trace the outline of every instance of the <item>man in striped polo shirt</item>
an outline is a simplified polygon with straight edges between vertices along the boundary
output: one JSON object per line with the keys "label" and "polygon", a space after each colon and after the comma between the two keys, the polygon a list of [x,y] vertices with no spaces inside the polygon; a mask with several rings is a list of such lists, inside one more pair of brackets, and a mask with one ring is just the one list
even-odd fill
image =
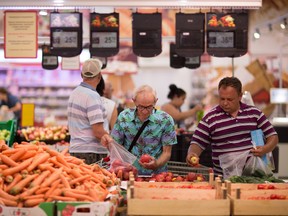
{"label": "man in striped polo shirt", "polygon": [[[253,106],[248,105],[241,102],[242,94],[242,85],[239,79],[235,77],[225,77],[218,83],[219,104],[210,110],[199,123],[193,135],[187,155],[186,160],[192,167],[191,158],[193,155],[199,159],[199,156],[205,148],[211,145],[212,151],[213,170],[216,175],[223,175],[222,168],[220,167],[219,156],[227,153],[251,150],[251,153],[255,156],[262,156],[267,153],[272,151],[278,143],[278,136],[274,128],[264,114],[264,113],[257,108]],[[257,146],[257,150],[253,148],[251,135],[250,132],[261,128],[265,136],[265,146]]]}
{"label": "man in striped polo shirt", "polygon": [[102,75],[101,74],[102,62],[97,59],[89,59],[83,63],[81,75],[83,81],[72,92],[69,98],[68,105],[68,125],[71,138],[70,137],[69,153],[74,156],[85,160],[87,164],[95,163],[97,161],[107,156],[107,148],[101,145],[100,141],[103,135],[108,134],[108,133],[104,128],[104,119],[107,118],[107,113],[102,103],[101,96],[97,93],[96,88],[100,81]]}

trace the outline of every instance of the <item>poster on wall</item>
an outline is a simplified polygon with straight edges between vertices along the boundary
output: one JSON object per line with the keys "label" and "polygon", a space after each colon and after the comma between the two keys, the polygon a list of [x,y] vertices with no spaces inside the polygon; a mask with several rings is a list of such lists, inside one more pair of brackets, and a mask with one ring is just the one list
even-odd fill
{"label": "poster on wall", "polygon": [[5,11],[4,20],[4,52],[5,58],[37,58],[38,42],[38,22],[37,11]]}

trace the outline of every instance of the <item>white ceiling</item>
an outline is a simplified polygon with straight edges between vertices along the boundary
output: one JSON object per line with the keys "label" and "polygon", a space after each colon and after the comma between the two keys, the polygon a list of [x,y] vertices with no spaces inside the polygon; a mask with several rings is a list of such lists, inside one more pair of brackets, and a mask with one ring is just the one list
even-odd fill
{"label": "white ceiling", "polygon": [[141,7],[166,8],[223,8],[230,9],[234,8],[241,9],[259,9],[262,5],[262,0],[203,0],[80,0],[37,0],[39,1],[31,0],[0,0],[0,9],[44,9],[67,8],[79,8],[84,9],[96,7],[112,7],[116,8],[123,7],[128,8],[133,7],[137,8]]}

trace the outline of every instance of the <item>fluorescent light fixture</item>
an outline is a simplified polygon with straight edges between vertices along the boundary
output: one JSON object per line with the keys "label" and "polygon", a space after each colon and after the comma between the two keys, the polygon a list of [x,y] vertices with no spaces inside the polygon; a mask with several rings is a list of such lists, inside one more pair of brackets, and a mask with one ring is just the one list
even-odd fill
{"label": "fluorescent light fixture", "polygon": [[48,14],[46,10],[40,10],[39,13],[39,15],[43,16],[47,16]]}
{"label": "fluorescent light fixture", "polygon": [[282,30],[286,29],[287,25],[287,18],[284,18],[282,23],[280,25],[281,29],[284,29]]}
{"label": "fluorescent light fixture", "polygon": [[254,33],[254,37],[255,39],[259,39],[261,36],[259,29],[257,28]]}

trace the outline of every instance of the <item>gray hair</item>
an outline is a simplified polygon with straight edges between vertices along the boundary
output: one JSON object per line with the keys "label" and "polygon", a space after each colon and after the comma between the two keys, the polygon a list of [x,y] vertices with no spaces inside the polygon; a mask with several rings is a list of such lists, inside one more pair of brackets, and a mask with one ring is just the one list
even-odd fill
{"label": "gray hair", "polygon": [[140,87],[135,90],[137,91],[135,91],[132,99],[135,101],[138,95],[142,93],[152,93],[153,97],[154,96],[156,102],[157,98],[157,94],[156,92],[151,86],[147,85],[144,85],[140,86]]}

